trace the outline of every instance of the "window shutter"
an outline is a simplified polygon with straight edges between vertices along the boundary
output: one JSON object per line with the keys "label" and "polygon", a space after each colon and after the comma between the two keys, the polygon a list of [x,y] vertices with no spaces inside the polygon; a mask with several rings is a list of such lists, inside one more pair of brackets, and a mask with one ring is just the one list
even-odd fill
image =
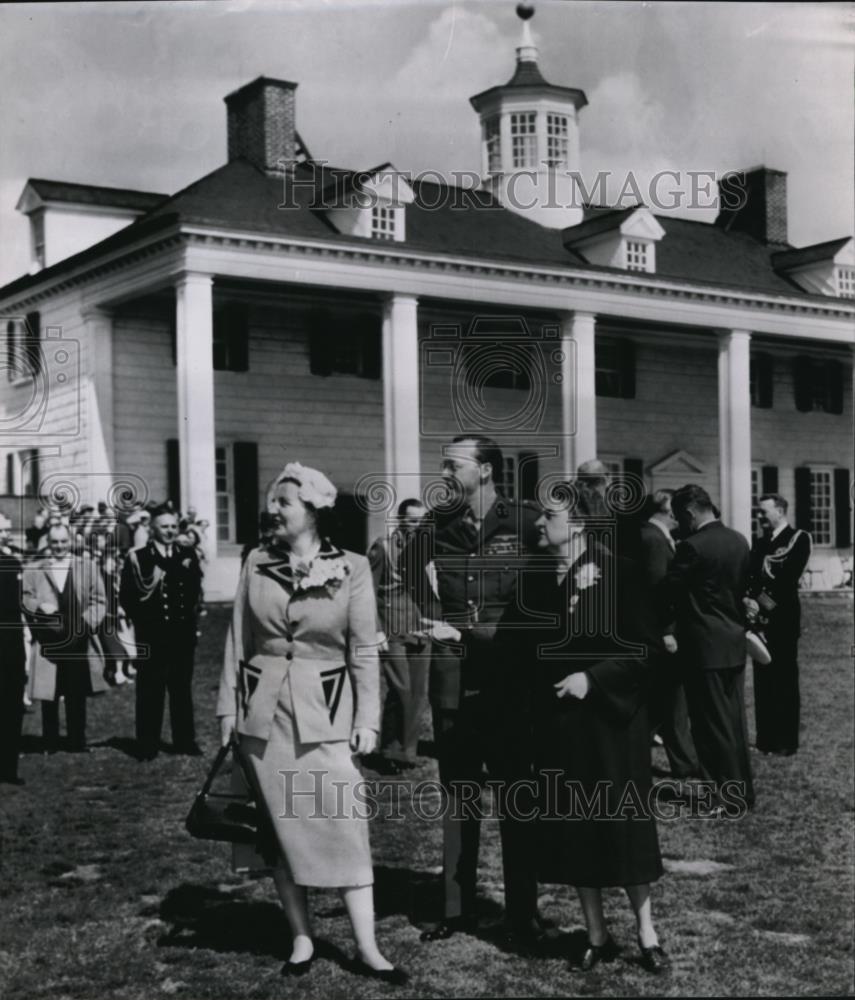
{"label": "window shutter", "polygon": [[224,341],[227,353],[227,369],[236,372],[245,372],[249,370],[249,336],[248,309],[246,303],[240,302],[230,302],[225,305],[223,312],[224,334]]}
{"label": "window shutter", "polygon": [[6,456],[6,473],[5,471],[6,486],[5,490],[6,494],[11,495],[15,493],[14,459],[13,453],[9,452]]}
{"label": "window shutter", "polygon": [[828,390],[829,408],[829,413],[838,415],[843,413],[843,367],[840,362],[833,360],[826,361],[826,374]]}
{"label": "window shutter", "polygon": [[370,314],[362,314],[357,319],[360,335],[362,355],[362,373],[365,378],[374,379],[380,379],[382,371],[382,337],[380,325],[378,318]]}
{"label": "window shutter", "polygon": [[835,535],[835,545],[840,548],[847,548],[852,544],[851,529],[851,504],[849,470],[839,468],[834,470],[834,495],[836,530]]}
{"label": "window shutter", "polygon": [[169,319],[168,333],[170,341],[170,348],[172,365],[177,367],[177,333],[176,320],[174,314]]}
{"label": "window shutter", "polygon": [[800,412],[808,412],[813,409],[812,386],[812,363],[810,357],[800,356],[793,359],[792,367],[794,388],[794,393],[796,409]]}
{"label": "window shutter", "polygon": [[330,313],[320,310],[310,313],[307,328],[309,343],[310,371],[313,375],[330,376],[332,369],[330,363],[327,336],[331,323]]}
{"label": "window shutter", "polygon": [[809,467],[798,467],[794,470],[795,486],[795,507],[796,527],[810,532],[812,522],[811,499],[811,473]]}
{"label": "window shutter", "polygon": [[770,355],[763,353],[758,353],[751,358],[751,364],[755,372],[756,388],[755,405],[759,408],[772,408],[774,399],[774,360]]}
{"label": "window shutter", "polygon": [[34,375],[41,373],[42,367],[41,349],[40,345],[41,337],[41,323],[39,311],[27,313],[25,320],[25,353]]}
{"label": "window shutter", "polygon": [[521,499],[533,501],[537,499],[537,489],[539,478],[539,462],[537,453],[522,451],[519,456],[518,466],[520,479],[519,486],[519,495]]}
{"label": "window shutter", "polygon": [[618,355],[621,375],[621,398],[635,399],[636,391],[636,374],[635,345],[633,341],[625,339],[620,342]]}
{"label": "window shutter", "polygon": [[761,494],[774,493],[778,493],[778,468],[775,466],[762,466],[761,471]]}
{"label": "window shutter", "polygon": [[166,444],[167,476],[166,480],[167,486],[167,499],[172,500],[174,507],[180,510],[181,500],[179,443],[178,439],[167,439]]}
{"label": "window shutter", "polygon": [[36,496],[40,495],[41,480],[40,475],[40,457],[38,449],[33,449],[29,454],[29,479],[32,485],[32,495]]}
{"label": "window shutter", "polygon": [[233,459],[236,541],[240,544],[254,543],[258,536],[259,500],[258,446],[256,442],[235,442],[233,446]]}

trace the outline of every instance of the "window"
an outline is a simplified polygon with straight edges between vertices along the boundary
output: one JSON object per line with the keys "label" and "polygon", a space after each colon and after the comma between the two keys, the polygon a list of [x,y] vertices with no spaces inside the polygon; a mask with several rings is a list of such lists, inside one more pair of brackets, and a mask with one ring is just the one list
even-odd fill
{"label": "window", "polygon": [[635,398],[635,357],[634,344],[627,340],[597,340],[595,347],[595,359],[596,371],[595,375],[596,395],[605,397],[628,398]]}
{"label": "window", "polygon": [[838,294],[840,297],[855,298],[855,268],[847,267],[837,267],[837,280]]}
{"label": "window", "polygon": [[772,357],[766,354],[752,354],[750,361],[750,397],[752,406],[758,408],[773,408],[773,383],[774,369]]}
{"label": "window", "polygon": [[794,391],[796,407],[800,412],[821,412],[840,415],[843,411],[843,367],[840,362],[832,359],[826,360],[801,356],[794,359],[793,366]]}
{"label": "window", "polygon": [[526,168],[536,166],[537,156],[536,112],[511,113],[511,130],[512,162],[514,168]]}
{"label": "window", "polygon": [[626,257],[626,266],[628,270],[641,271],[645,271],[649,270],[649,247],[647,243],[639,241],[627,240],[625,253]]}
{"label": "window", "polygon": [[39,270],[44,268],[46,264],[45,247],[45,234],[44,213],[43,209],[35,212],[30,216],[31,226],[32,255],[34,264]]}
{"label": "window", "polygon": [[489,174],[500,173],[502,168],[500,116],[491,116],[484,121],[484,138],[487,160],[487,170]]}
{"label": "window", "polygon": [[382,357],[381,324],[378,316],[372,313],[362,313],[334,312],[330,310],[317,310],[311,314],[308,320],[308,330],[311,374],[325,376],[336,374],[376,379],[381,377]]}
{"label": "window", "polygon": [[833,534],[835,522],[833,472],[829,469],[812,469],[810,471],[810,499],[811,521],[810,531],[814,545],[819,546],[831,546],[833,542]]}
{"label": "window", "polygon": [[215,477],[217,537],[218,541],[227,542],[233,538],[233,499],[230,487],[232,480],[230,465],[230,449],[225,446],[217,446],[215,450]]}
{"label": "window", "polygon": [[371,210],[371,237],[379,239],[394,240],[396,229],[396,215],[397,209],[393,207],[374,205]]}
{"label": "window", "polygon": [[547,159],[549,164],[554,166],[567,164],[569,152],[568,139],[568,117],[563,115],[547,113]]}

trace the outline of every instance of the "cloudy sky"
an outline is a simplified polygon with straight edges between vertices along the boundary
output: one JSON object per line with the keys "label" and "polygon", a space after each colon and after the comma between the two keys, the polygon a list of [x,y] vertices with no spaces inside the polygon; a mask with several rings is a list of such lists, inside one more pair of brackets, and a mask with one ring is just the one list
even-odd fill
{"label": "cloudy sky", "polygon": [[[28,175],[172,193],[225,162],[225,94],[260,74],[297,80],[298,128],[315,157],[338,165],[363,167],[390,160],[403,171],[479,169],[479,126],[468,96],[511,77],[519,31],[513,0],[227,0],[189,3],[2,4],[0,12],[0,284],[28,270],[28,224],[13,208]],[[581,115],[582,173],[592,177],[601,170],[647,178],[659,169],[715,171],[765,164],[788,172],[790,241],[799,246],[850,233],[853,228],[853,44],[855,24],[851,5],[579,2],[539,0],[533,25],[543,73],[551,82],[583,88],[591,102]]]}

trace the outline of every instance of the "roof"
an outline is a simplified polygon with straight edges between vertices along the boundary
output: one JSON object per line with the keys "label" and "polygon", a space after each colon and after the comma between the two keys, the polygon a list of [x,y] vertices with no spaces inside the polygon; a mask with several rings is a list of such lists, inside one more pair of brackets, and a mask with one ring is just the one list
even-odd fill
{"label": "roof", "polygon": [[148,211],[167,198],[165,194],[129,189],[35,178],[30,178],[26,184],[44,201],[48,201],[101,206],[126,209],[143,212]]}
{"label": "roof", "polygon": [[510,91],[521,90],[525,92],[536,91],[541,94],[567,99],[573,103],[577,110],[587,105],[588,101],[584,91],[577,88],[553,85],[544,78],[536,61],[532,59],[518,59],[514,74],[506,84],[489,88],[470,98],[471,105],[477,111],[492,99]]}
{"label": "roof", "polygon": [[585,217],[580,224],[563,230],[563,237],[566,243],[572,244],[618,227],[624,220],[630,216],[642,206],[636,205],[623,209],[586,209],[584,213]]}
{"label": "roof", "polygon": [[841,238],[797,249],[790,249],[776,252],[772,258],[775,267],[786,270],[816,262],[832,260],[835,256],[852,238],[848,237]]}
{"label": "roof", "polygon": [[[339,233],[315,199],[329,184],[331,175],[346,176],[351,172],[324,165],[315,170],[311,163],[298,166],[294,183],[284,186],[282,177],[268,176],[245,160],[235,160],[216,170],[171,197],[162,200],[146,214],[106,240],[35,275],[25,275],[0,290],[0,296],[6,297],[168,227],[195,225],[288,238],[376,246],[376,240]],[[415,202],[407,208],[406,241],[388,245],[389,249],[507,261],[524,265],[573,268],[626,275],[624,271],[587,263],[583,255],[563,246],[563,237],[573,230],[548,229],[501,206],[490,193],[413,180]],[[666,234],[658,243],[656,277],[757,292],[816,298],[775,272],[773,262],[782,246],[767,246],[747,234],[727,231],[712,224],[656,215]],[[619,211],[596,207],[586,209],[586,218],[614,225],[614,216],[635,211],[636,206]]]}

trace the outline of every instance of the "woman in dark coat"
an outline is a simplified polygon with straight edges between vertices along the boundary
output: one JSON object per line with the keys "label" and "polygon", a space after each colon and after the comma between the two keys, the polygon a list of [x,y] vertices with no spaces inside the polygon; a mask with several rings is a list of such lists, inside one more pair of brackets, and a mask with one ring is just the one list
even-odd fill
{"label": "woman in dark coat", "polygon": [[584,971],[615,956],[617,948],[607,929],[602,906],[602,888],[624,886],[636,917],[643,966],[657,973],[668,963],[651,920],[650,884],[663,873],[655,823],[650,806],[651,781],[648,722],[644,705],[647,681],[643,647],[633,643],[632,614],[639,604],[634,588],[631,565],[615,558],[597,536],[591,516],[595,511],[584,490],[569,489],[571,501],[560,509],[545,509],[537,522],[540,549],[548,558],[538,557],[521,579],[518,604],[526,627],[513,629],[518,656],[532,681],[533,753],[540,798],[537,831],[538,878],[541,882],[573,885],[577,888],[590,940],[581,964]]}

